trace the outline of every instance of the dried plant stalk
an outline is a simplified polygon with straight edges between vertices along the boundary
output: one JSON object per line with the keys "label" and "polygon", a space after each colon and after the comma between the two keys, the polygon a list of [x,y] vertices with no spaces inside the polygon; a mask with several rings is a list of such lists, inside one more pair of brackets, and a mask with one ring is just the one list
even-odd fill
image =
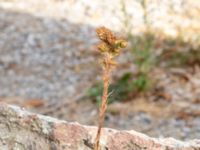
{"label": "dried plant stalk", "polygon": [[95,150],[99,150],[99,143],[101,131],[101,129],[103,125],[105,117],[105,113],[107,108],[108,92],[109,84],[110,79],[111,67],[108,63],[109,59],[108,61],[108,58],[105,58],[105,66],[106,66],[103,71],[103,90],[102,101],[101,106],[99,110],[99,124],[96,138],[95,145]]}
{"label": "dried plant stalk", "polygon": [[103,68],[103,92],[101,105],[99,109],[99,121],[97,133],[95,141],[95,146],[94,150],[100,150],[99,141],[100,141],[101,131],[102,128],[104,123],[106,110],[107,108],[108,94],[108,90],[110,81],[110,77],[113,67],[116,66],[116,62],[113,59],[114,57],[120,53],[120,49],[124,48],[127,46],[127,42],[125,40],[121,39],[117,39],[110,30],[104,27],[101,27],[96,30],[96,31],[99,38],[102,42],[98,45],[98,49],[103,56],[102,66]]}

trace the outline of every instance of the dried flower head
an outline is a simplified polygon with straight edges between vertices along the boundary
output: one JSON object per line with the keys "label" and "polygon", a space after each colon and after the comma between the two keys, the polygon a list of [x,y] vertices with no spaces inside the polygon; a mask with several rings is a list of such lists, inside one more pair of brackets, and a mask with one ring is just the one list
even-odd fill
{"label": "dried flower head", "polygon": [[127,46],[127,42],[125,40],[121,39],[117,39],[110,30],[104,27],[101,27],[96,30],[97,35],[102,42],[98,44],[98,50],[102,53],[108,53],[113,56],[115,56],[119,54],[121,49],[126,47]]}

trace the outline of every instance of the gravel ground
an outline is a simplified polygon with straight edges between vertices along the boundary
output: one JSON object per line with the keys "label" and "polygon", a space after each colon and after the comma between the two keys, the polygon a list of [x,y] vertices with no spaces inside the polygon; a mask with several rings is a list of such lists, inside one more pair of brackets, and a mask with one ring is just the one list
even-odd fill
{"label": "gravel ground", "polygon": [[[42,1],[38,0],[8,0],[10,1],[0,0],[0,96],[5,101],[17,101],[31,99],[46,100],[47,102],[52,101],[52,103],[48,104],[43,107],[36,110],[42,113],[71,121],[77,121],[86,124],[93,125],[97,123],[97,106],[93,104],[90,100],[85,99],[79,102],[73,102],[79,94],[80,96],[92,83],[100,78],[100,69],[98,65],[98,58],[94,48],[97,42],[95,31],[96,26],[103,25],[110,27],[114,30],[119,31],[124,31],[122,20],[123,14],[120,10],[121,5],[119,0],[103,1],[94,0],[89,3],[83,0],[78,1],[74,0],[63,1],[59,0],[46,0]],[[179,108],[183,108],[174,116],[172,115],[165,118],[152,114],[149,107],[136,111],[131,111],[137,109],[141,104],[136,105],[131,103],[125,104],[120,104],[120,108],[116,108],[117,103],[110,106],[117,114],[113,114],[113,110],[107,114],[106,126],[115,128],[126,129],[134,129],[148,134],[154,136],[171,136],[182,139],[200,138],[200,115],[199,111],[200,81],[200,67],[197,65],[195,71],[178,69],[167,72],[158,69],[155,74],[158,74],[159,88],[169,95],[170,102],[164,105],[169,107],[173,104],[177,103],[180,107],[175,106],[171,107],[170,112]],[[162,32],[166,33],[171,36],[176,36],[178,27],[183,26],[182,31],[192,28],[197,31],[200,19],[196,19],[191,17],[182,18],[181,15],[186,14],[189,16],[200,12],[187,8],[200,8],[197,1],[189,1],[183,0],[179,2],[175,0],[169,1],[162,0],[151,4],[149,10],[153,9],[151,18],[156,31],[160,31],[162,26]],[[137,30],[133,30],[134,33],[139,33],[143,28],[141,5],[132,1],[126,0],[128,12],[133,21],[134,28],[142,27]],[[184,40],[196,39],[193,32],[189,32]],[[123,56],[118,60],[122,63],[127,63]],[[123,112],[122,106],[124,106],[124,110],[131,109],[125,113],[119,113],[119,110]],[[161,115],[165,107],[156,112]],[[153,96],[149,96],[149,101],[156,98]],[[63,104],[62,102],[72,102],[71,104]],[[173,13],[169,8],[173,5]],[[188,113],[193,117],[188,118]],[[154,8],[159,6],[159,10]],[[171,13],[171,17],[166,16]],[[186,77],[186,81],[181,78]],[[183,112],[186,108],[188,112]],[[155,109],[159,108],[158,105]],[[132,9],[133,5],[135,9]]]}
{"label": "gravel ground", "polygon": [[29,14],[9,11],[0,8],[0,50],[0,83],[1,87],[0,95],[1,97],[8,96],[16,96],[30,98],[35,98],[47,100],[58,99],[56,100],[72,98],[79,90],[84,91],[85,84],[89,83],[94,71],[93,63],[95,60],[92,53],[95,49],[91,49],[95,42],[93,38],[94,34],[94,28],[87,26],[80,26],[70,23],[66,20],[55,20],[53,19],[36,17]]}

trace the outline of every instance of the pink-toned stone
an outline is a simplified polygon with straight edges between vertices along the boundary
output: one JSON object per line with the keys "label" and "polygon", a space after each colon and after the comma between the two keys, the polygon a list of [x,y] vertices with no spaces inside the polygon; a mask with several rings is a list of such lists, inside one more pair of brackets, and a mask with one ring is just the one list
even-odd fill
{"label": "pink-toned stone", "polygon": [[82,126],[78,124],[68,123],[69,124],[63,123],[56,123],[53,125],[52,132],[52,136],[53,140],[55,140],[59,141],[59,144],[66,149],[81,149],[82,145],[84,145],[84,141],[88,139],[89,137],[87,130]]}
{"label": "pink-toned stone", "polygon": [[[9,149],[18,150],[93,150],[94,141],[96,134],[96,127],[87,126],[81,125],[77,123],[71,123],[64,121],[59,120],[49,117],[31,113],[24,110],[18,107],[6,105],[0,105],[0,150],[11,150]],[[132,130],[133,131],[116,131],[118,130],[104,128],[102,131],[101,142],[101,150],[200,150],[200,139],[193,140],[186,142],[179,141],[172,138],[159,139],[157,138],[152,138],[145,135]]]}

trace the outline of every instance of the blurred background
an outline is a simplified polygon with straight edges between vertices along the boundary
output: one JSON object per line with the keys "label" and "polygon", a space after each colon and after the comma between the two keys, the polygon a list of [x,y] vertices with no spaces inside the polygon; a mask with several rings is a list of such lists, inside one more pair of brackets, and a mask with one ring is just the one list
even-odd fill
{"label": "blurred background", "polygon": [[76,121],[83,124],[90,125],[97,125],[98,117],[98,107],[100,103],[102,90],[101,73],[101,68],[99,62],[100,56],[96,49],[97,39],[95,29],[100,26],[108,27],[118,35],[128,40],[129,45],[118,58],[118,66],[113,72],[110,88],[109,106],[107,112],[105,126],[112,128],[127,130],[133,129],[155,137],[166,137],[170,136],[183,140],[187,140],[193,138],[200,138],[200,0],[194,0],[80,0],[0,0],[0,102],[17,105],[25,108],[31,111],[51,116],[68,121]]}

